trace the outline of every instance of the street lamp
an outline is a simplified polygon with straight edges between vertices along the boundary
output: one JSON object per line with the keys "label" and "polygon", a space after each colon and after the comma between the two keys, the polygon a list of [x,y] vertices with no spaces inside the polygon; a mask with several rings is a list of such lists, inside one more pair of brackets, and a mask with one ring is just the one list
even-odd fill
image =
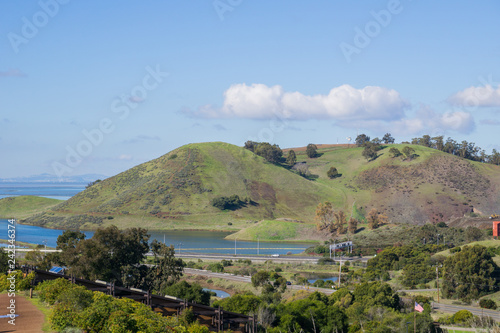
{"label": "street lamp", "polygon": [[408,325],[412,323],[410,322],[406,322],[406,332],[408,333]]}
{"label": "street lamp", "polygon": [[439,238],[440,234],[437,234],[437,245],[439,245]]}

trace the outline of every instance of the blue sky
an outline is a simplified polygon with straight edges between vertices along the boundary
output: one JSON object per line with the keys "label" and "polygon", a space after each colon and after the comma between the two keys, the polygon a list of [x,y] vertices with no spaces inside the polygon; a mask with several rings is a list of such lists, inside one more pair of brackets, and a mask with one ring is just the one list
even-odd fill
{"label": "blue sky", "polygon": [[489,153],[500,144],[495,134],[500,125],[500,38],[500,3],[496,1],[355,1],[236,0],[106,1],[43,0],[39,1],[1,1],[0,9],[0,178],[24,176],[46,172],[62,176],[97,173],[110,176],[191,142],[224,141],[242,146],[246,140],[269,141],[283,148],[301,146],[311,143],[345,143],[359,133],[381,138],[388,131],[400,142],[426,134],[474,142]]}

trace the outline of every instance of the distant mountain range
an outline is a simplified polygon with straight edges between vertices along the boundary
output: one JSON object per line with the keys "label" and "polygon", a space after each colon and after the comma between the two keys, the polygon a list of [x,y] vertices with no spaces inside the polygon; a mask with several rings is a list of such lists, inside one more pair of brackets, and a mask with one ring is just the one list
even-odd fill
{"label": "distant mountain range", "polygon": [[107,176],[99,174],[88,174],[71,176],[61,177],[47,173],[43,173],[41,174],[24,177],[4,178],[0,178],[0,183],[30,183],[34,182],[47,183],[49,182],[54,183],[87,183],[92,182],[98,179],[104,180]]}

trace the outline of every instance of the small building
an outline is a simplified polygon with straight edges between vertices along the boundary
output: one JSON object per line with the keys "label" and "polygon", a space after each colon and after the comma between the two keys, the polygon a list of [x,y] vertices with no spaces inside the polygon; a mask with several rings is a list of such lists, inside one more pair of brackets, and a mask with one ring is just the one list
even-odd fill
{"label": "small building", "polygon": [[496,240],[500,235],[500,221],[493,221],[493,236]]}

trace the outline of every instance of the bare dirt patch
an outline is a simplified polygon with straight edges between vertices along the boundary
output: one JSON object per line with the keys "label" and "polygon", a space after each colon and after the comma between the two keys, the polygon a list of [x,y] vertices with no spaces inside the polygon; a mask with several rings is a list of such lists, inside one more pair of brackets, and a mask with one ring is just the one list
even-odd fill
{"label": "bare dirt patch", "polygon": [[[0,333],[15,332],[34,333],[43,332],[42,327],[45,319],[44,314],[23,295],[16,294],[15,300],[16,312],[17,316],[15,319],[15,325],[8,324],[9,318],[0,318]],[[11,298],[6,294],[0,294],[0,307],[2,311],[0,315],[6,315],[6,308],[9,306]]]}

